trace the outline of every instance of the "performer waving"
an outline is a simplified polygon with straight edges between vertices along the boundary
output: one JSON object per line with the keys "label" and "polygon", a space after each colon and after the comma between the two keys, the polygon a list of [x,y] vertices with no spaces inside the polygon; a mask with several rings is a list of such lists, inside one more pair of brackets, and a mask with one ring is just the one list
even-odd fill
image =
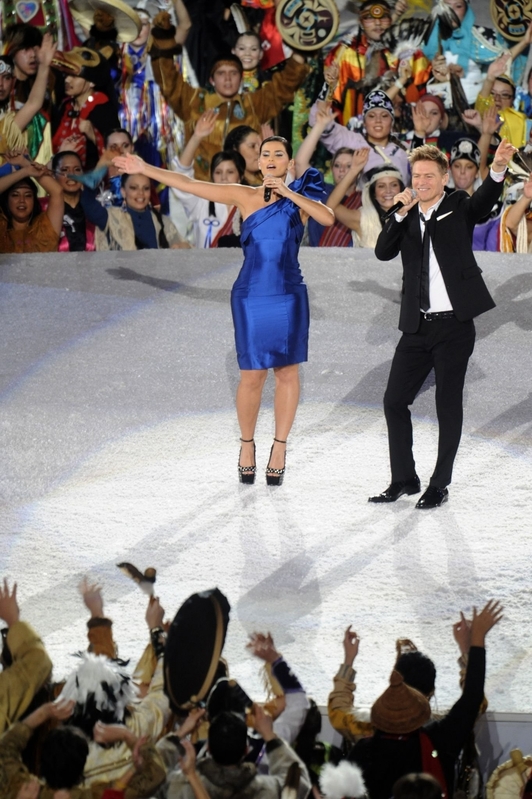
{"label": "performer waving", "polygon": [[293,165],[291,146],[284,138],[273,135],[262,142],[258,166],[264,176],[264,187],[252,187],[235,184],[213,184],[150,166],[134,155],[115,158],[113,163],[124,172],[142,174],[205,199],[237,206],[242,214],[241,243],[246,258],[232,290],[231,300],[237,355],[241,376],[236,399],[237,414],[241,433],[241,447],[238,468],[241,483],[253,483],[256,473],[254,435],[267,370],[272,367],[275,377],[275,436],[266,473],[267,485],[281,485],[285,470],[286,441],[294,420],[299,398],[299,363],[307,360],[309,317],[308,296],[298,262],[298,252],[305,223],[309,216],[323,225],[333,225],[334,213],[319,201],[326,197],[321,176],[316,169],[309,169],[289,187],[285,184],[286,175]]}
{"label": "performer waving", "polygon": [[473,318],[495,307],[473,255],[471,243],[475,224],[488,213],[502,192],[506,168],[517,149],[503,138],[497,149],[489,176],[472,196],[460,190],[448,195],[444,190],[449,176],[448,159],[438,148],[428,145],[415,148],[409,156],[412,173],[412,190],[407,188],[394,197],[396,213],[391,215],[378,238],[374,252],[379,260],[391,260],[401,252],[403,264],[403,284],[399,327],[403,334],[396,349],[384,398],[384,407],[388,430],[392,482],[385,491],[369,498],[371,503],[390,503],[402,496],[420,493],[420,481],[415,470],[411,416],[409,408],[433,367],[436,381],[436,407],[439,426],[438,459],[427,489],[416,505],[417,509],[433,509],[447,501],[453,466],[461,435],[463,414],[462,396],[468,361],[473,351],[475,339]]}

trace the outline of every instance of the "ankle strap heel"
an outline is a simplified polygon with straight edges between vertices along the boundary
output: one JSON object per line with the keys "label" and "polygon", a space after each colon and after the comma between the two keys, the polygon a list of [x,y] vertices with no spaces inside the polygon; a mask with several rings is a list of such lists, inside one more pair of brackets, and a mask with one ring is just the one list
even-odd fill
{"label": "ankle strap heel", "polygon": [[[247,466],[240,465],[240,459],[242,448],[240,448],[238,467],[239,479],[241,483],[246,484],[253,484],[255,480],[256,468],[255,464]],[[240,438],[241,443],[254,443],[254,439],[247,440]],[[253,447],[254,457],[254,461],[256,452],[255,443]]]}
{"label": "ankle strap heel", "polygon": [[[280,486],[283,482],[285,470],[285,465],[280,469],[273,468],[269,465],[272,457],[274,445],[272,445],[270,453],[269,463],[266,469],[266,483],[270,486]],[[287,440],[281,440],[274,437],[274,443],[286,444]],[[286,451],[285,453],[285,464],[286,462]]]}

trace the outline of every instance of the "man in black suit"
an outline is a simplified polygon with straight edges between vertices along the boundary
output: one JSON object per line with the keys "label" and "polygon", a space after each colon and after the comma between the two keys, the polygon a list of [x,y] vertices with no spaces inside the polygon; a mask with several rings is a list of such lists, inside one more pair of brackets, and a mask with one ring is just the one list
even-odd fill
{"label": "man in black suit", "polygon": [[391,484],[383,493],[369,498],[369,502],[382,503],[393,502],[405,494],[416,494],[421,490],[413,456],[411,415],[409,408],[433,367],[436,383],[436,407],[439,425],[439,438],[437,462],[428,487],[415,507],[422,509],[438,507],[447,500],[453,465],[461,435],[463,415],[462,396],[468,361],[473,351],[475,338],[474,317],[494,307],[494,303],[485,285],[472,251],[472,234],[476,222],[487,215],[501,194],[506,168],[516,150],[510,143],[503,139],[496,151],[490,174],[472,196],[461,190],[447,195],[444,190],[449,178],[447,158],[438,148],[426,144],[415,149],[409,155],[412,172],[412,189],[407,189],[395,196],[394,201],[403,203],[403,207],[388,220],[378,238],[374,254],[381,260],[391,260],[401,252],[403,267],[403,284],[399,328],[403,333],[396,349],[384,398],[384,408],[388,429],[391,469]]}

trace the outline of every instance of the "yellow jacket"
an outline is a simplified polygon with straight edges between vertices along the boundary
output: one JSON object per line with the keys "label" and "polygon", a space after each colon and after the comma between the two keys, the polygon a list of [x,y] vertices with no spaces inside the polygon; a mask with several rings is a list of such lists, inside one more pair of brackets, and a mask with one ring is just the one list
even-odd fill
{"label": "yellow jacket", "polygon": [[238,94],[231,98],[223,97],[216,93],[200,88],[194,88],[184,80],[182,74],[178,72],[172,58],[163,55],[152,60],[153,73],[166,101],[174,111],[185,123],[185,134],[187,142],[194,131],[195,123],[205,110],[218,109],[218,115],[213,132],[208,136],[202,139],[195,158],[194,171],[195,179],[210,180],[210,164],[214,155],[223,149],[223,143],[230,130],[241,125],[248,125],[260,133],[260,126],[274,117],[293,99],[295,91],[302,84],[310,69],[306,64],[301,64],[292,58],[288,59],[284,70],[274,73],[271,81],[265,83],[257,91]]}
{"label": "yellow jacket", "polygon": [[[499,131],[499,135],[505,138],[513,145],[518,148],[524,147],[527,141],[526,133],[527,127],[527,119],[526,115],[510,107],[498,111],[498,115],[504,121]],[[479,94],[475,103],[475,109],[483,116],[487,110],[493,106],[494,101],[492,97],[485,97]]]}
{"label": "yellow jacket", "polygon": [[334,679],[334,687],[328,697],[328,714],[330,722],[334,729],[349,741],[354,741],[361,737],[370,737],[373,733],[373,727],[371,723],[356,716],[354,708],[354,693],[356,686],[354,680],[356,673],[351,666],[343,663]]}
{"label": "yellow jacket", "polygon": [[47,680],[51,672],[52,664],[41,639],[29,624],[23,621],[18,621],[10,627],[7,636],[7,643],[13,659],[12,665],[0,672],[0,734],[4,732],[9,726],[19,719],[29,706],[36,692],[40,690]]}

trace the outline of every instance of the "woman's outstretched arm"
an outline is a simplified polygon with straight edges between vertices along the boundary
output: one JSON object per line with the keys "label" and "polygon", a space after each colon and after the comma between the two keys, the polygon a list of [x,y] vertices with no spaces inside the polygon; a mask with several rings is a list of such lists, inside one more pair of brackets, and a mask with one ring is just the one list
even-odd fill
{"label": "woman's outstretched arm", "polygon": [[129,154],[114,158],[113,163],[121,172],[129,174],[143,174],[167,186],[176,188],[207,200],[237,206],[246,213],[248,209],[248,201],[254,193],[253,188],[236,184],[215,184],[204,181],[199,181],[179,173],[151,166],[135,155]]}

